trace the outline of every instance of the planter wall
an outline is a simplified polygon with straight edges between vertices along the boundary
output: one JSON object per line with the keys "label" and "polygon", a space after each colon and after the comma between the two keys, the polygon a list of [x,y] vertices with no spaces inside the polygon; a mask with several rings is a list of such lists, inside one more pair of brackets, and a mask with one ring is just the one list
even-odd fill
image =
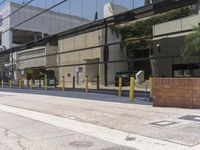
{"label": "planter wall", "polygon": [[171,107],[190,108],[196,108],[200,109],[200,78],[154,78],[153,81],[153,104],[154,106],[165,107]]}

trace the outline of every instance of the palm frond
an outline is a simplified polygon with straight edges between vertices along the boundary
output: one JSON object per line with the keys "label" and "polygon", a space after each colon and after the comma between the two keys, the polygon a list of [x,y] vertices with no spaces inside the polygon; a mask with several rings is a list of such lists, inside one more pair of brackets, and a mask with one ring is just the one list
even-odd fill
{"label": "palm frond", "polygon": [[181,56],[184,61],[190,56],[199,52],[200,52],[200,27],[198,26],[194,26],[193,29],[192,33],[191,33],[188,35],[187,36],[185,40],[185,44],[181,54]]}

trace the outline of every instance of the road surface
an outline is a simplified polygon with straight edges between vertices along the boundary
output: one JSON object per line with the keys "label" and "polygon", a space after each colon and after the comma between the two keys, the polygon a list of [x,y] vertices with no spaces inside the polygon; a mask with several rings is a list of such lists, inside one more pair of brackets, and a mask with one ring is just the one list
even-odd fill
{"label": "road surface", "polygon": [[174,150],[200,150],[200,110],[181,109],[173,108],[153,108],[150,102],[144,102],[136,99],[134,103],[130,103],[126,97],[119,97],[111,95],[107,95],[90,93],[88,94],[76,92],[40,91],[0,89],[0,131],[1,136],[0,145],[8,149],[30,150],[35,149],[54,149],[58,150],[69,149],[119,150],[130,150],[128,149],[137,150]]}

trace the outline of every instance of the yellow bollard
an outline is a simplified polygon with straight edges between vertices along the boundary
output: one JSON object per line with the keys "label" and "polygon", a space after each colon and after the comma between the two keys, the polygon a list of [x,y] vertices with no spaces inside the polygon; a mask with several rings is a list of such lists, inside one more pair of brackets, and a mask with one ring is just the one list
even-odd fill
{"label": "yellow bollard", "polygon": [[119,81],[119,83],[118,96],[122,96],[122,78],[120,76]]}
{"label": "yellow bollard", "polygon": [[9,88],[12,88],[12,80],[9,80]]}
{"label": "yellow bollard", "polygon": [[32,78],[29,82],[29,85],[31,91],[33,88],[33,81]]}
{"label": "yellow bollard", "polygon": [[134,100],[134,94],[136,93],[134,93],[135,79],[136,78],[132,77],[130,79],[130,88],[129,99],[132,103]]}
{"label": "yellow bollard", "polygon": [[65,91],[65,77],[63,75],[62,86],[62,91]]}
{"label": "yellow bollard", "polygon": [[150,96],[152,99],[153,95],[153,78],[151,76],[149,79],[150,91]]}
{"label": "yellow bollard", "polygon": [[18,82],[19,86],[19,89],[21,89],[21,79],[18,80],[19,84]]}
{"label": "yellow bollard", "polygon": [[4,88],[4,80],[1,81],[2,85],[2,88]]}
{"label": "yellow bollard", "polygon": [[88,76],[86,74],[85,81],[85,89],[87,95],[88,93]]}
{"label": "yellow bollard", "polygon": [[48,86],[47,79],[45,79],[45,90],[47,91],[48,90]]}

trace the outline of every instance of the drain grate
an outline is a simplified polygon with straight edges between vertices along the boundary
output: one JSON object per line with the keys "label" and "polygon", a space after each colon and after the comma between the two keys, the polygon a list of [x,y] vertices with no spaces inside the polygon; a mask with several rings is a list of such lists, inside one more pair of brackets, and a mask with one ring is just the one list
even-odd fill
{"label": "drain grate", "polygon": [[127,136],[125,140],[128,141],[135,141],[137,139],[135,137],[131,137]]}
{"label": "drain grate", "polygon": [[162,127],[173,125],[178,123],[177,122],[169,121],[158,121],[160,122],[149,123],[152,125],[156,125]]}
{"label": "drain grate", "polygon": [[186,120],[191,121],[193,121],[200,122],[200,116],[190,115],[186,115],[188,116],[184,116],[178,119]]}
{"label": "drain grate", "polygon": [[93,144],[89,142],[75,141],[69,144],[69,145],[73,147],[78,148],[91,147],[92,145]]}

